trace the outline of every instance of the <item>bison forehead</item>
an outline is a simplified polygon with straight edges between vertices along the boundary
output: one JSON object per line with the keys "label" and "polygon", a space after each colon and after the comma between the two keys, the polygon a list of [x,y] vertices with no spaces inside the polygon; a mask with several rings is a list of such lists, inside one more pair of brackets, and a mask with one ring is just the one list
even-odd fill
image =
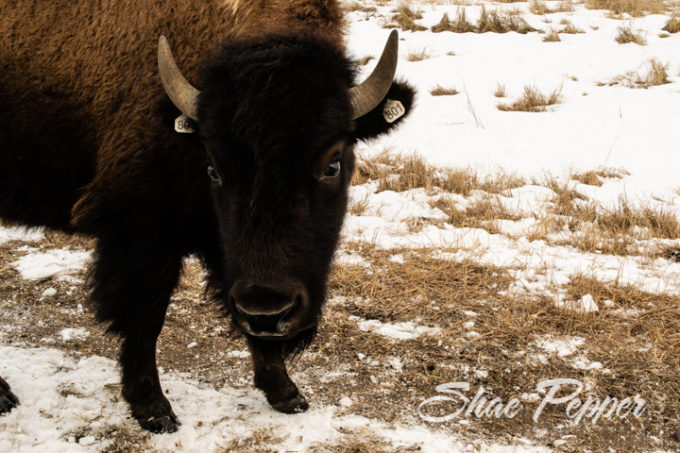
{"label": "bison forehead", "polygon": [[296,36],[272,34],[244,39],[228,43],[207,61],[203,72],[199,109],[202,133],[207,139],[218,139],[228,136],[256,148],[286,143],[303,147],[310,141],[326,141],[321,136],[341,136],[349,131],[352,124],[348,90],[352,86],[354,77],[352,64],[334,44],[316,36]]}

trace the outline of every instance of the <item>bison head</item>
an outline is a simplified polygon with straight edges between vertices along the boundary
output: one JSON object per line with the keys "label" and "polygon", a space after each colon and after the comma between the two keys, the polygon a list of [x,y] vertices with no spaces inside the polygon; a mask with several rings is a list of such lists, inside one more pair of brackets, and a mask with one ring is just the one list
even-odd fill
{"label": "bison head", "polygon": [[354,167],[353,147],[358,140],[371,138],[388,131],[397,122],[384,110],[387,102],[398,101],[409,111],[415,91],[407,84],[393,81],[397,60],[398,35],[393,31],[375,70],[365,82],[355,86],[355,66],[334,44],[316,36],[269,34],[229,41],[207,60],[202,71],[200,91],[188,83],[175,64],[166,41],[161,37],[159,51],[159,68],[166,92],[178,109],[197,122],[198,132],[207,152],[214,204],[223,250],[223,283],[225,303],[237,325],[249,335],[272,340],[293,340],[308,337],[315,331],[325,296],[327,276],[346,209],[348,188]]}

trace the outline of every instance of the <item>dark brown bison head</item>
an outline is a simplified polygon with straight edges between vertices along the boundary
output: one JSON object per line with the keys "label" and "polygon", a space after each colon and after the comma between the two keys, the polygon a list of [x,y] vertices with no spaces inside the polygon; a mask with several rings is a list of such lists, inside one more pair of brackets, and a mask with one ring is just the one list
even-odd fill
{"label": "dark brown bison head", "polygon": [[334,44],[314,36],[266,35],[227,42],[208,60],[203,69],[200,92],[186,81],[175,65],[166,42],[160,38],[159,65],[166,91],[180,111],[195,120],[210,161],[209,173],[224,255],[224,300],[237,325],[249,335],[270,339],[287,340],[310,338],[316,328],[325,296],[327,275],[346,210],[348,188],[354,167],[354,145],[359,140],[371,138],[388,131],[396,122],[392,112],[385,110],[399,101],[406,112],[411,108],[414,92],[407,84],[393,81],[397,58],[397,35],[394,31],[373,74],[363,84],[355,85],[355,66]]}

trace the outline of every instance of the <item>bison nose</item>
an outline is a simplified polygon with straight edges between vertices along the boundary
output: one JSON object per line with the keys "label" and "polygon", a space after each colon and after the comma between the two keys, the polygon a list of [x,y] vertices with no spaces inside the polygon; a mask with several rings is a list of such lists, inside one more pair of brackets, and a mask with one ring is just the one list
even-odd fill
{"label": "bison nose", "polygon": [[300,288],[286,289],[263,285],[244,285],[237,282],[231,290],[230,295],[236,310],[241,319],[241,324],[248,334],[259,336],[285,336],[291,334],[297,316],[299,315],[305,299],[305,291]]}

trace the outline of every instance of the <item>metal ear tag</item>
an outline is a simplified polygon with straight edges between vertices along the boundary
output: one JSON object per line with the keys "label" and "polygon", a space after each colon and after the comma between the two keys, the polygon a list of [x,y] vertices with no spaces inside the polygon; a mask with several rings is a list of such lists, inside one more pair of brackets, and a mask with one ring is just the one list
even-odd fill
{"label": "metal ear tag", "polygon": [[393,123],[404,115],[406,111],[402,103],[398,100],[392,100],[388,99],[384,106],[383,113],[384,120],[388,123]]}
{"label": "metal ear tag", "polygon": [[195,133],[196,131],[194,121],[190,118],[184,115],[180,115],[180,116],[176,118],[174,124],[174,128],[177,133]]}

